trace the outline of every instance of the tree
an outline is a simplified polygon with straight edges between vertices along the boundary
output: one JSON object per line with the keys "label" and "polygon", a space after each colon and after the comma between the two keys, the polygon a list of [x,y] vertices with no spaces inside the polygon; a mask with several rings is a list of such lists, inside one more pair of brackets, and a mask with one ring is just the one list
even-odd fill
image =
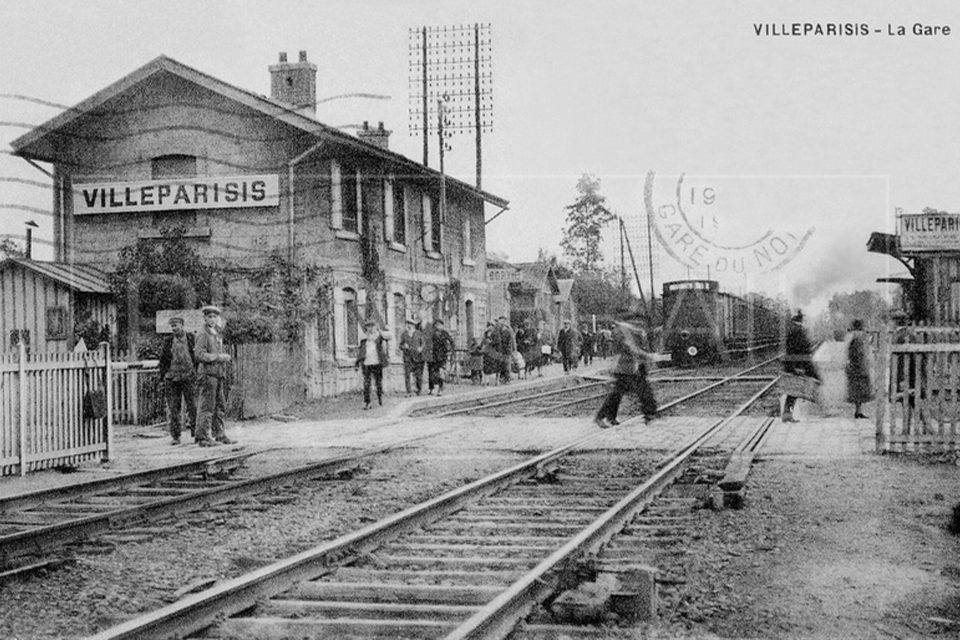
{"label": "tree", "polygon": [[565,255],[571,259],[571,268],[578,274],[588,273],[597,271],[602,261],[600,252],[601,234],[603,227],[616,216],[605,206],[606,197],[600,194],[600,179],[588,174],[583,174],[576,185],[580,195],[573,204],[566,207],[566,224],[560,244]]}
{"label": "tree", "polygon": [[0,259],[4,259],[10,257],[21,258],[26,256],[25,249],[18,243],[10,238],[0,238]]}
{"label": "tree", "polygon": [[[118,340],[121,349],[131,347],[126,342],[132,312],[142,319],[140,326],[135,327],[138,332],[151,329],[157,311],[163,309],[177,309],[192,305],[197,301],[210,301],[213,281],[218,275],[215,269],[203,263],[198,253],[185,239],[183,227],[161,228],[162,238],[158,240],[141,240],[120,250],[118,267],[109,276],[110,287],[117,303]],[[138,346],[138,357],[153,357],[158,353],[159,343],[155,338],[152,343]]]}
{"label": "tree", "polygon": [[888,310],[888,303],[877,291],[861,290],[850,293],[838,293],[833,295],[828,303],[827,310],[819,315],[814,324],[813,332],[819,339],[841,339],[855,319],[861,320],[868,329],[878,329],[884,325]]}
{"label": "tree", "polygon": [[607,278],[596,276],[578,277],[574,283],[571,294],[576,305],[579,316],[585,320],[592,315],[597,315],[600,320],[604,321],[611,320],[625,313],[638,310],[639,302],[632,294],[611,283]]}

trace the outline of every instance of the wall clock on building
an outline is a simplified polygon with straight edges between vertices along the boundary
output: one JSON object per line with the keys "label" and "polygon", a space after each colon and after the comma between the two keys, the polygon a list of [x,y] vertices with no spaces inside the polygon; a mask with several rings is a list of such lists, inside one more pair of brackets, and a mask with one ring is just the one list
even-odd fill
{"label": "wall clock on building", "polygon": [[431,303],[437,300],[438,295],[438,291],[436,286],[432,284],[425,284],[421,286],[420,294],[421,298],[424,302]]}

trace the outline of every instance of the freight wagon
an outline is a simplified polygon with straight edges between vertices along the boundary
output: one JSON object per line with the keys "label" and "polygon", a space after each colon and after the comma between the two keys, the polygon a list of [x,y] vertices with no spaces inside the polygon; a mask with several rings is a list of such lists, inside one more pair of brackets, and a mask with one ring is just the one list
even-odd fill
{"label": "freight wagon", "polygon": [[710,280],[683,280],[663,283],[664,346],[675,365],[692,366],[721,362],[778,346],[788,319],[788,310],[780,303],[755,295],[742,297],[720,291],[718,282]]}

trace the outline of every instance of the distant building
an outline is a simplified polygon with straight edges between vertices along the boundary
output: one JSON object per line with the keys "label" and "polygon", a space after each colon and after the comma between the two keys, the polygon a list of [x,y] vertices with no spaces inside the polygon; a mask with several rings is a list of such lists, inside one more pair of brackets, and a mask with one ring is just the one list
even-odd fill
{"label": "distant building", "polygon": [[[407,317],[443,318],[460,346],[488,319],[485,238],[485,205],[505,208],[508,201],[415,162],[389,149],[390,130],[365,124],[355,137],[315,120],[316,68],[302,51],[297,62],[288,62],[284,53],[269,69],[272,90],[269,98],[226,83],[162,55],[11,143],[16,155],[54,164],[54,242],[57,261],[113,269],[120,248],[161,237],[166,228],[179,226],[204,261],[234,274],[228,290],[214,295],[218,303],[244,288],[246,272],[265,268],[271,255],[279,252],[297,264],[332,268],[332,310],[320,309],[305,326],[308,374],[319,366],[351,367],[365,317],[376,317],[391,330],[399,334]],[[371,280],[366,269],[379,266],[383,278]]]}
{"label": "distant building", "polygon": [[499,258],[488,256],[486,262],[486,270],[488,286],[488,311],[490,320],[502,317],[510,317],[511,307],[511,296],[509,290],[510,282],[518,282],[521,278],[521,269]]}
{"label": "distant building", "polygon": [[520,327],[528,317],[535,323],[545,320],[551,329],[558,329],[566,317],[577,322],[576,310],[570,294],[574,280],[557,279],[553,268],[546,263],[535,262],[512,264],[500,259],[488,258],[487,267],[490,300],[488,308],[500,310],[492,317],[507,316],[514,327]]}

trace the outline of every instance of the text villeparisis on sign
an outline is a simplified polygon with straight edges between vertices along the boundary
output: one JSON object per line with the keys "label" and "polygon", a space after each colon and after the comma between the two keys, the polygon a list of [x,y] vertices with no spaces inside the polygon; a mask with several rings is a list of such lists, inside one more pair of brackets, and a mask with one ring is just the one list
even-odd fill
{"label": "text villeparisis on sign", "polygon": [[73,208],[74,214],[93,214],[147,211],[258,207],[279,206],[279,177],[275,175],[247,175],[146,181],[74,184]]}

